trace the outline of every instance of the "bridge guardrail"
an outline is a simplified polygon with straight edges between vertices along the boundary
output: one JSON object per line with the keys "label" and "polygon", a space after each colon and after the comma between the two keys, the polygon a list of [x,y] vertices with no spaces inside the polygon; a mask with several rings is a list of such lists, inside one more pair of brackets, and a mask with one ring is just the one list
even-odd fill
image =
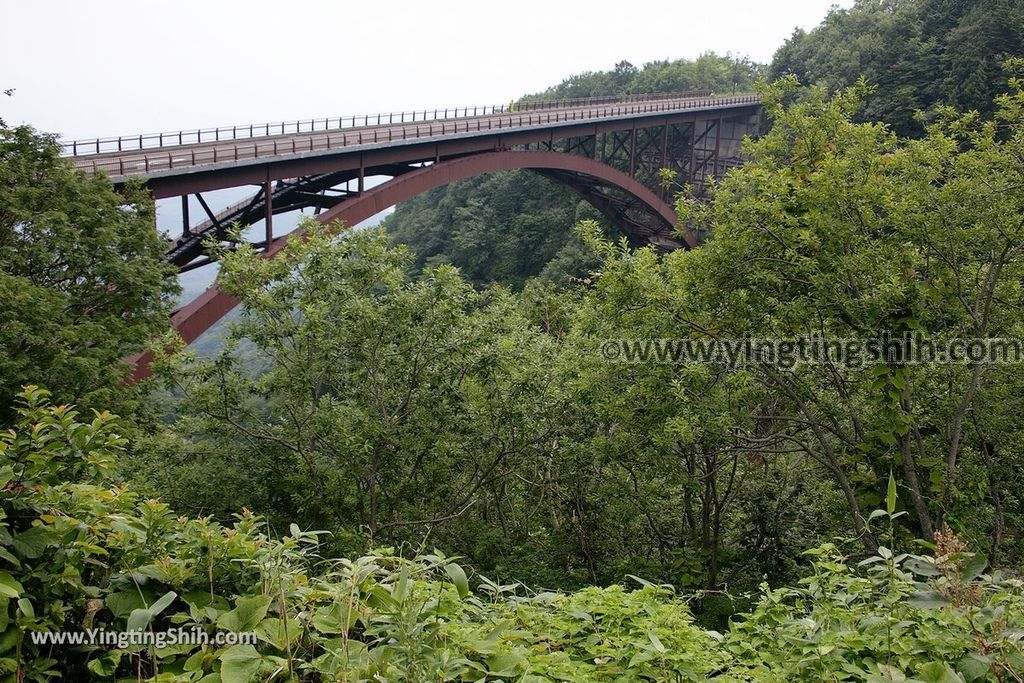
{"label": "bridge guardrail", "polygon": [[383,113],[311,119],[271,123],[247,124],[234,126],[78,140],[61,143],[62,155],[75,157],[98,154],[237,140],[278,135],[320,132],[350,128],[389,125],[397,123],[435,121],[525,111],[579,107],[613,103],[711,96],[711,91],[706,89],[670,94],[575,98],[511,102],[507,105],[487,105],[468,107]]}
{"label": "bridge guardrail", "polygon": [[101,157],[78,154],[75,166],[81,170],[102,171],[110,175],[121,176],[234,161],[241,161],[290,154],[338,149],[351,146],[511,128],[649,113],[674,112],[718,106],[730,106],[759,103],[758,95],[736,95],[732,96],[679,99],[636,100],[588,108],[572,108],[539,110],[499,111],[488,114],[387,123],[314,130],[287,129],[282,133],[207,141],[213,146],[201,147],[195,141],[171,144],[163,139],[158,146],[113,151],[139,151],[135,154]]}

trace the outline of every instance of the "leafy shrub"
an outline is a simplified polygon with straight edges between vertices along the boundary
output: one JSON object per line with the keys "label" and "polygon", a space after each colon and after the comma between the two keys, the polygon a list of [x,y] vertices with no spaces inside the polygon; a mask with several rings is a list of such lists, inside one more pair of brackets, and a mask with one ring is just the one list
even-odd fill
{"label": "leafy shrub", "polygon": [[[835,545],[827,544],[804,553],[814,558],[813,573],[800,581],[799,587],[767,590],[755,609],[732,629],[724,646],[734,661],[729,673],[738,680],[776,681],[793,680],[870,681],[921,681],[928,683],[1021,680],[1024,656],[1019,643],[1024,634],[1024,581],[986,573],[987,558],[971,552],[947,527],[935,534],[934,557],[895,553],[884,545],[873,555],[853,565],[841,558]],[[888,510],[874,512],[872,517],[889,517],[892,538],[892,521],[906,513],[895,513],[895,481],[890,477]]]}
{"label": "leafy shrub", "polygon": [[[620,587],[588,589],[575,594],[530,594],[521,586],[501,586],[481,578],[478,594],[472,594],[464,569],[439,553],[405,559],[386,549],[359,559],[322,560],[315,555],[318,534],[293,528],[281,541],[267,538],[259,518],[245,510],[231,528],[200,518],[177,517],[163,502],[141,499],[126,487],[109,483],[114,461],[125,444],[113,415],[100,413],[87,423],[70,407],[49,405],[47,392],[30,386],[21,394],[18,427],[0,436],[0,483],[3,489],[3,515],[0,519],[0,636],[0,671],[14,680],[49,680],[62,673],[72,680],[128,675],[178,681],[319,680],[455,681],[460,680],[693,680],[719,665],[709,635],[692,625],[687,608],[664,589],[648,586],[630,593]],[[176,628],[256,633],[260,643],[224,647],[178,644],[157,648],[136,643],[123,648],[35,645],[32,632],[148,629],[155,633]]]}
{"label": "leafy shrub", "polygon": [[[0,562],[0,674],[12,681],[111,679],[238,683],[245,681],[616,681],[773,680],[1018,681],[1024,662],[1019,645],[1024,619],[1022,582],[984,573],[986,560],[968,552],[948,530],[937,537],[935,558],[895,554],[886,548],[855,566],[841,560],[833,545],[812,551],[813,571],[797,588],[767,591],[753,610],[724,636],[695,626],[684,599],[667,587],[642,582],[638,590],[590,587],[573,593],[533,593],[520,584],[500,585],[479,575],[472,586],[462,566],[438,552],[407,558],[389,548],[355,559],[317,557],[319,533],[293,528],[282,540],[268,538],[260,518],[244,510],[230,528],[203,518],[178,517],[160,501],[142,499],[125,486],[112,483],[112,467],[125,445],[115,416],[98,412],[87,422],[71,407],[49,405],[47,391],[28,386],[21,394],[17,427],[0,435]],[[185,643],[40,644],[37,634],[86,631],[167,633],[179,628],[207,633],[255,633],[256,643],[222,645]]]}

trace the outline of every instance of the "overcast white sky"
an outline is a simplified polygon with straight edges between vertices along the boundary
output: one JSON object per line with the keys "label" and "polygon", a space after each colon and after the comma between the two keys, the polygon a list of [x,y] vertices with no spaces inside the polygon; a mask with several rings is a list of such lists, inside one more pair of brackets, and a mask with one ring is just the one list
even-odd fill
{"label": "overcast white sky", "polygon": [[537,0],[418,1],[388,0],[273,2],[266,0],[2,0],[4,20],[0,26],[0,89],[16,88],[13,98],[0,96],[0,116],[10,123],[27,123],[70,139],[442,106],[500,103],[542,89],[578,72],[610,68],[623,58],[638,66],[650,60],[696,56],[705,51],[730,52],[766,62],[796,26],[813,27],[825,16],[833,0],[788,0],[782,4],[759,0],[630,0],[622,2]]}

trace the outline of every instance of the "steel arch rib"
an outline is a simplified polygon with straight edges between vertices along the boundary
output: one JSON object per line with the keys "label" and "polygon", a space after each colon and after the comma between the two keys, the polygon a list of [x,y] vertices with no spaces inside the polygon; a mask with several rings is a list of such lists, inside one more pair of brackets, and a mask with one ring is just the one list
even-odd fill
{"label": "steel arch rib", "polygon": [[[673,209],[648,188],[626,174],[608,165],[590,158],[561,152],[545,151],[497,151],[483,153],[439,162],[402,175],[364,192],[361,196],[346,201],[319,215],[317,219],[322,223],[340,220],[348,225],[355,225],[395,205],[432,189],[486,173],[520,169],[545,169],[575,172],[601,181],[631,195],[662,220],[667,228],[673,226],[677,219]],[[214,287],[209,288],[194,300],[172,314],[172,324],[186,343],[191,343],[237,305],[239,301]],[[299,230],[275,241],[265,255],[269,258],[276,256],[290,238],[302,235]],[[135,357],[137,379],[148,376],[149,353]],[[689,234],[683,234],[688,248],[697,246],[696,238]]]}

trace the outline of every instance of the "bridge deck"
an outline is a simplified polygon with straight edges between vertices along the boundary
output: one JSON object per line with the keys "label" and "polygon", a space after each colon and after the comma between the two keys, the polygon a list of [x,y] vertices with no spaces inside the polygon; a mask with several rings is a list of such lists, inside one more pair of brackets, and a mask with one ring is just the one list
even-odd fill
{"label": "bridge deck", "polygon": [[[80,170],[105,173],[116,183],[134,176],[157,178],[260,163],[288,158],[313,156],[407,144],[429,142],[479,135],[492,135],[496,132],[542,128],[554,129],[590,121],[596,122],[620,119],[640,119],[658,115],[749,107],[760,102],[757,95],[733,95],[641,100],[523,111],[510,111],[421,121],[377,124],[378,116],[364,118],[364,124],[332,130],[316,130],[257,137],[252,135],[252,129],[226,129],[246,137],[221,141],[175,144],[174,139],[185,140],[183,134],[167,134],[167,140],[161,135],[160,146],[89,154],[86,143],[69,143],[64,149],[75,147],[74,165]],[[89,143],[101,150],[100,140]],[[144,137],[138,135],[139,147],[143,147]],[[125,138],[131,143],[137,138]]]}

